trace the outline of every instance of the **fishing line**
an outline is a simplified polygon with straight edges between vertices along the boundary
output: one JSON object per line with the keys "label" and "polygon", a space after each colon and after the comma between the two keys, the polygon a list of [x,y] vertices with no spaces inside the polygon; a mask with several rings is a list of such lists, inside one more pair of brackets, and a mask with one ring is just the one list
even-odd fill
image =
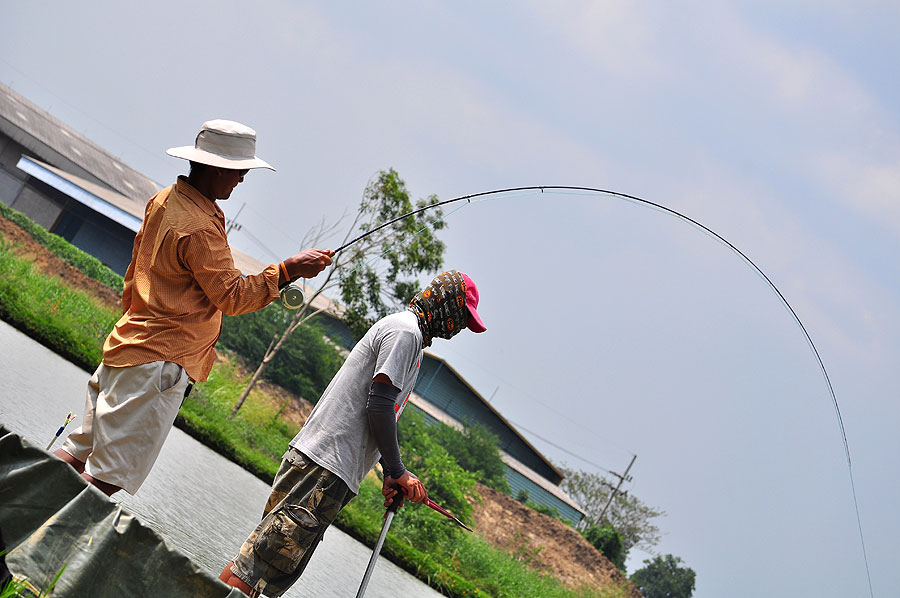
{"label": "fishing line", "polygon": [[630,202],[649,207],[675,217],[699,229],[734,252],[762,278],[785,306],[802,332],[815,357],[826,384],[837,420],[845,454],[869,588],[870,596],[874,596],[872,587],[857,498],[848,441],[841,413],[833,386],[820,354],[805,326],[794,309],[780,290],[753,260],[729,241],[708,227],[688,216],[666,206],[629,194],[598,188],[579,186],[548,185],[513,187],[493,190],[461,196],[427,205],[390,220],[360,235],[336,249],[335,254],[374,233],[403,219],[416,215],[425,211],[457,202],[465,201],[467,205],[474,200],[495,196],[502,199],[531,194],[541,194],[548,191],[563,195],[582,194],[597,194],[625,200]]}

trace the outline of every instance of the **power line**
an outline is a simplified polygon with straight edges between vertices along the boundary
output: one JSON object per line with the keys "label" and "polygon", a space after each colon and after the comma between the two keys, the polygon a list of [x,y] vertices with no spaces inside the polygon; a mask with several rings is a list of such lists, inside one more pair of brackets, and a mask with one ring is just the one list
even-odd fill
{"label": "power line", "polygon": [[612,475],[617,475],[616,473],[588,460],[541,436],[513,421],[508,419],[508,421],[520,429],[561,451],[594,467]]}

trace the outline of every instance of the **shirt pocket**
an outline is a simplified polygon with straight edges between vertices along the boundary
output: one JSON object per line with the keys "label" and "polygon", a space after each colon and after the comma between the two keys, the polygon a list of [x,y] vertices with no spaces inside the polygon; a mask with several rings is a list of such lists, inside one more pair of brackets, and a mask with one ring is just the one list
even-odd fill
{"label": "shirt pocket", "polygon": [[321,524],[315,514],[305,507],[285,504],[271,515],[270,520],[254,542],[254,549],[258,556],[280,571],[290,573],[294,571],[307,551],[311,549],[315,541],[326,526]]}

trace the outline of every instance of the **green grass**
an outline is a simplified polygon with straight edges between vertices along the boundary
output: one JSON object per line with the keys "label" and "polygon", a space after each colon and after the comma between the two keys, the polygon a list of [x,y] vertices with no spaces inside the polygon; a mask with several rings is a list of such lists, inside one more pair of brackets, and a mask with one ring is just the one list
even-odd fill
{"label": "green grass", "polygon": [[103,305],[88,293],[71,288],[62,281],[49,276],[39,270],[28,260],[15,255],[12,244],[0,233],[0,317],[85,369],[93,371],[101,361],[103,341],[120,315],[118,311]]}
{"label": "green grass", "polygon": [[11,208],[0,202],[0,216],[12,221],[29,234],[37,241],[56,255],[88,276],[119,292],[123,290],[123,278],[94,257],[75,247],[61,237],[49,232],[23,214]]}
{"label": "green grass", "polygon": [[497,549],[478,536],[472,534],[464,535],[455,548],[453,556],[459,563],[460,569],[465,571],[467,579],[491,595],[496,597],[551,598],[623,598],[627,595],[624,589],[616,587],[599,590],[585,586],[579,590],[571,590],[565,587],[555,578],[527,568],[527,564],[534,558],[539,558],[539,551],[521,551],[511,554]]}
{"label": "green grass", "polygon": [[279,418],[279,407],[275,401],[262,401],[258,391],[253,392],[235,417],[230,416],[231,410],[247,383],[247,377],[236,377],[235,368],[231,363],[224,362],[215,364],[207,381],[196,385],[189,399],[184,402],[178,417],[178,426],[267,482],[272,480],[281,462],[281,458],[297,431],[297,427]]}
{"label": "green grass", "polygon": [[[63,566],[58,572],[52,581],[49,582],[46,588],[37,590],[26,580],[20,580],[13,578],[9,579],[0,589],[0,598],[44,598],[50,594],[67,567]],[[4,556],[5,552],[0,552],[0,556]]]}

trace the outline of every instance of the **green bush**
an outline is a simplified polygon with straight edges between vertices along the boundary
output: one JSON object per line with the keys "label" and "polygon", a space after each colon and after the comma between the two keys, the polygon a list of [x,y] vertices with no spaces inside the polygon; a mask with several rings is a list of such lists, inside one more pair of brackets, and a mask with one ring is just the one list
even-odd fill
{"label": "green bush", "polygon": [[625,571],[625,562],[627,555],[624,545],[624,539],[621,533],[607,523],[601,527],[591,523],[582,533],[589,542],[621,571]]}
{"label": "green bush", "polygon": [[[263,379],[278,385],[312,402],[316,401],[342,364],[344,359],[333,345],[327,341],[320,326],[313,319],[295,330],[263,372]],[[256,368],[263,358],[276,330],[284,330],[293,313],[281,306],[279,302],[274,302],[262,310],[234,317],[227,316],[223,317],[222,333],[218,342],[242,357],[249,367]]]}
{"label": "green bush", "polygon": [[443,424],[433,426],[432,434],[439,443],[444,446],[459,464],[466,470],[474,473],[478,481],[500,492],[507,494],[511,492],[506,476],[506,467],[501,457],[497,437],[485,425],[478,423],[466,422],[466,428],[462,430]]}
{"label": "green bush", "polygon": [[178,416],[178,425],[190,434],[266,481],[272,480],[281,462],[281,458],[297,431],[295,426],[279,418],[275,405],[249,400],[235,417],[230,417],[231,409],[247,382],[246,378],[236,377],[234,365],[226,362],[214,366],[207,381],[198,383],[182,406]]}
{"label": "green bush", "polygon": [[20,212],[13,209],[0,202],[0,215],[16,224],[28,233],[37,241],[56,255],[88,276],[120,293],[123,288],[123,278],[94,257],[82,251],[58,235],[52,234]]}
{"label": "green bush", "polygon": [[[422,521],[436,522],[432,529],[449,527],[442,516],[423,505],[406,502],[394,519],[382,551],[385,555],[389,555],[395,563],[447,596],[456,597],[483,596],[489,598],[489,594],[479,590],[478,586],[467,579],[468,572],[460,568],[458,560],[453,558],[454,547],[462,537],[461,533],[441,533],[434,537],[423,534]],[[383,525],[384,506],[381,485],[368,478],[362,482],[359,495],[351,501],[338,516],[337,523],[341,528],[355,537],[370,544],[375,542]],[[409,530],[420,530],[418,535]]]}
{"label": "green bush", "polygon": [[526,506],[538,512],[561,521],[567,525],[572,527],[572,522],[561,515],[557,508],[539,504],[532,501],[526,500]]}
{"label": "green bush", "polygon": [[434,432],[440,427],[426,423],[422,412],[417,409],[406,409],[398,424],[398,438],[405,464],[414,473],[423,480],[431,497],[464,521],[469,521],[472,509],[469,499],[474,493],[475,475],[461,467],[451,454],[434,438]]}
{"label": "green bush", "polygon": [[[394,519],[382,550],[383,554],[391,556],[393,561],[445,595],[456,598],[475,596],[501,598],[623,598],[629,594],[622,588],[613,586],[603,590],[585,587],[573,590],[565,587],[557,578],[528,569],[529,560],[493,547],[479,536],[443,525],[452,531],[434,536],[409,534],[409,529],[418,527],[421,517],[440,522],[443,518],[425,506],[406,502]],[[337,523],[341,528],[355,537],[372,544],[378,536],[383,524],[384,508],[380,485],[367,478],[361,486],[359,495],[351,501],[339,515]]]}

